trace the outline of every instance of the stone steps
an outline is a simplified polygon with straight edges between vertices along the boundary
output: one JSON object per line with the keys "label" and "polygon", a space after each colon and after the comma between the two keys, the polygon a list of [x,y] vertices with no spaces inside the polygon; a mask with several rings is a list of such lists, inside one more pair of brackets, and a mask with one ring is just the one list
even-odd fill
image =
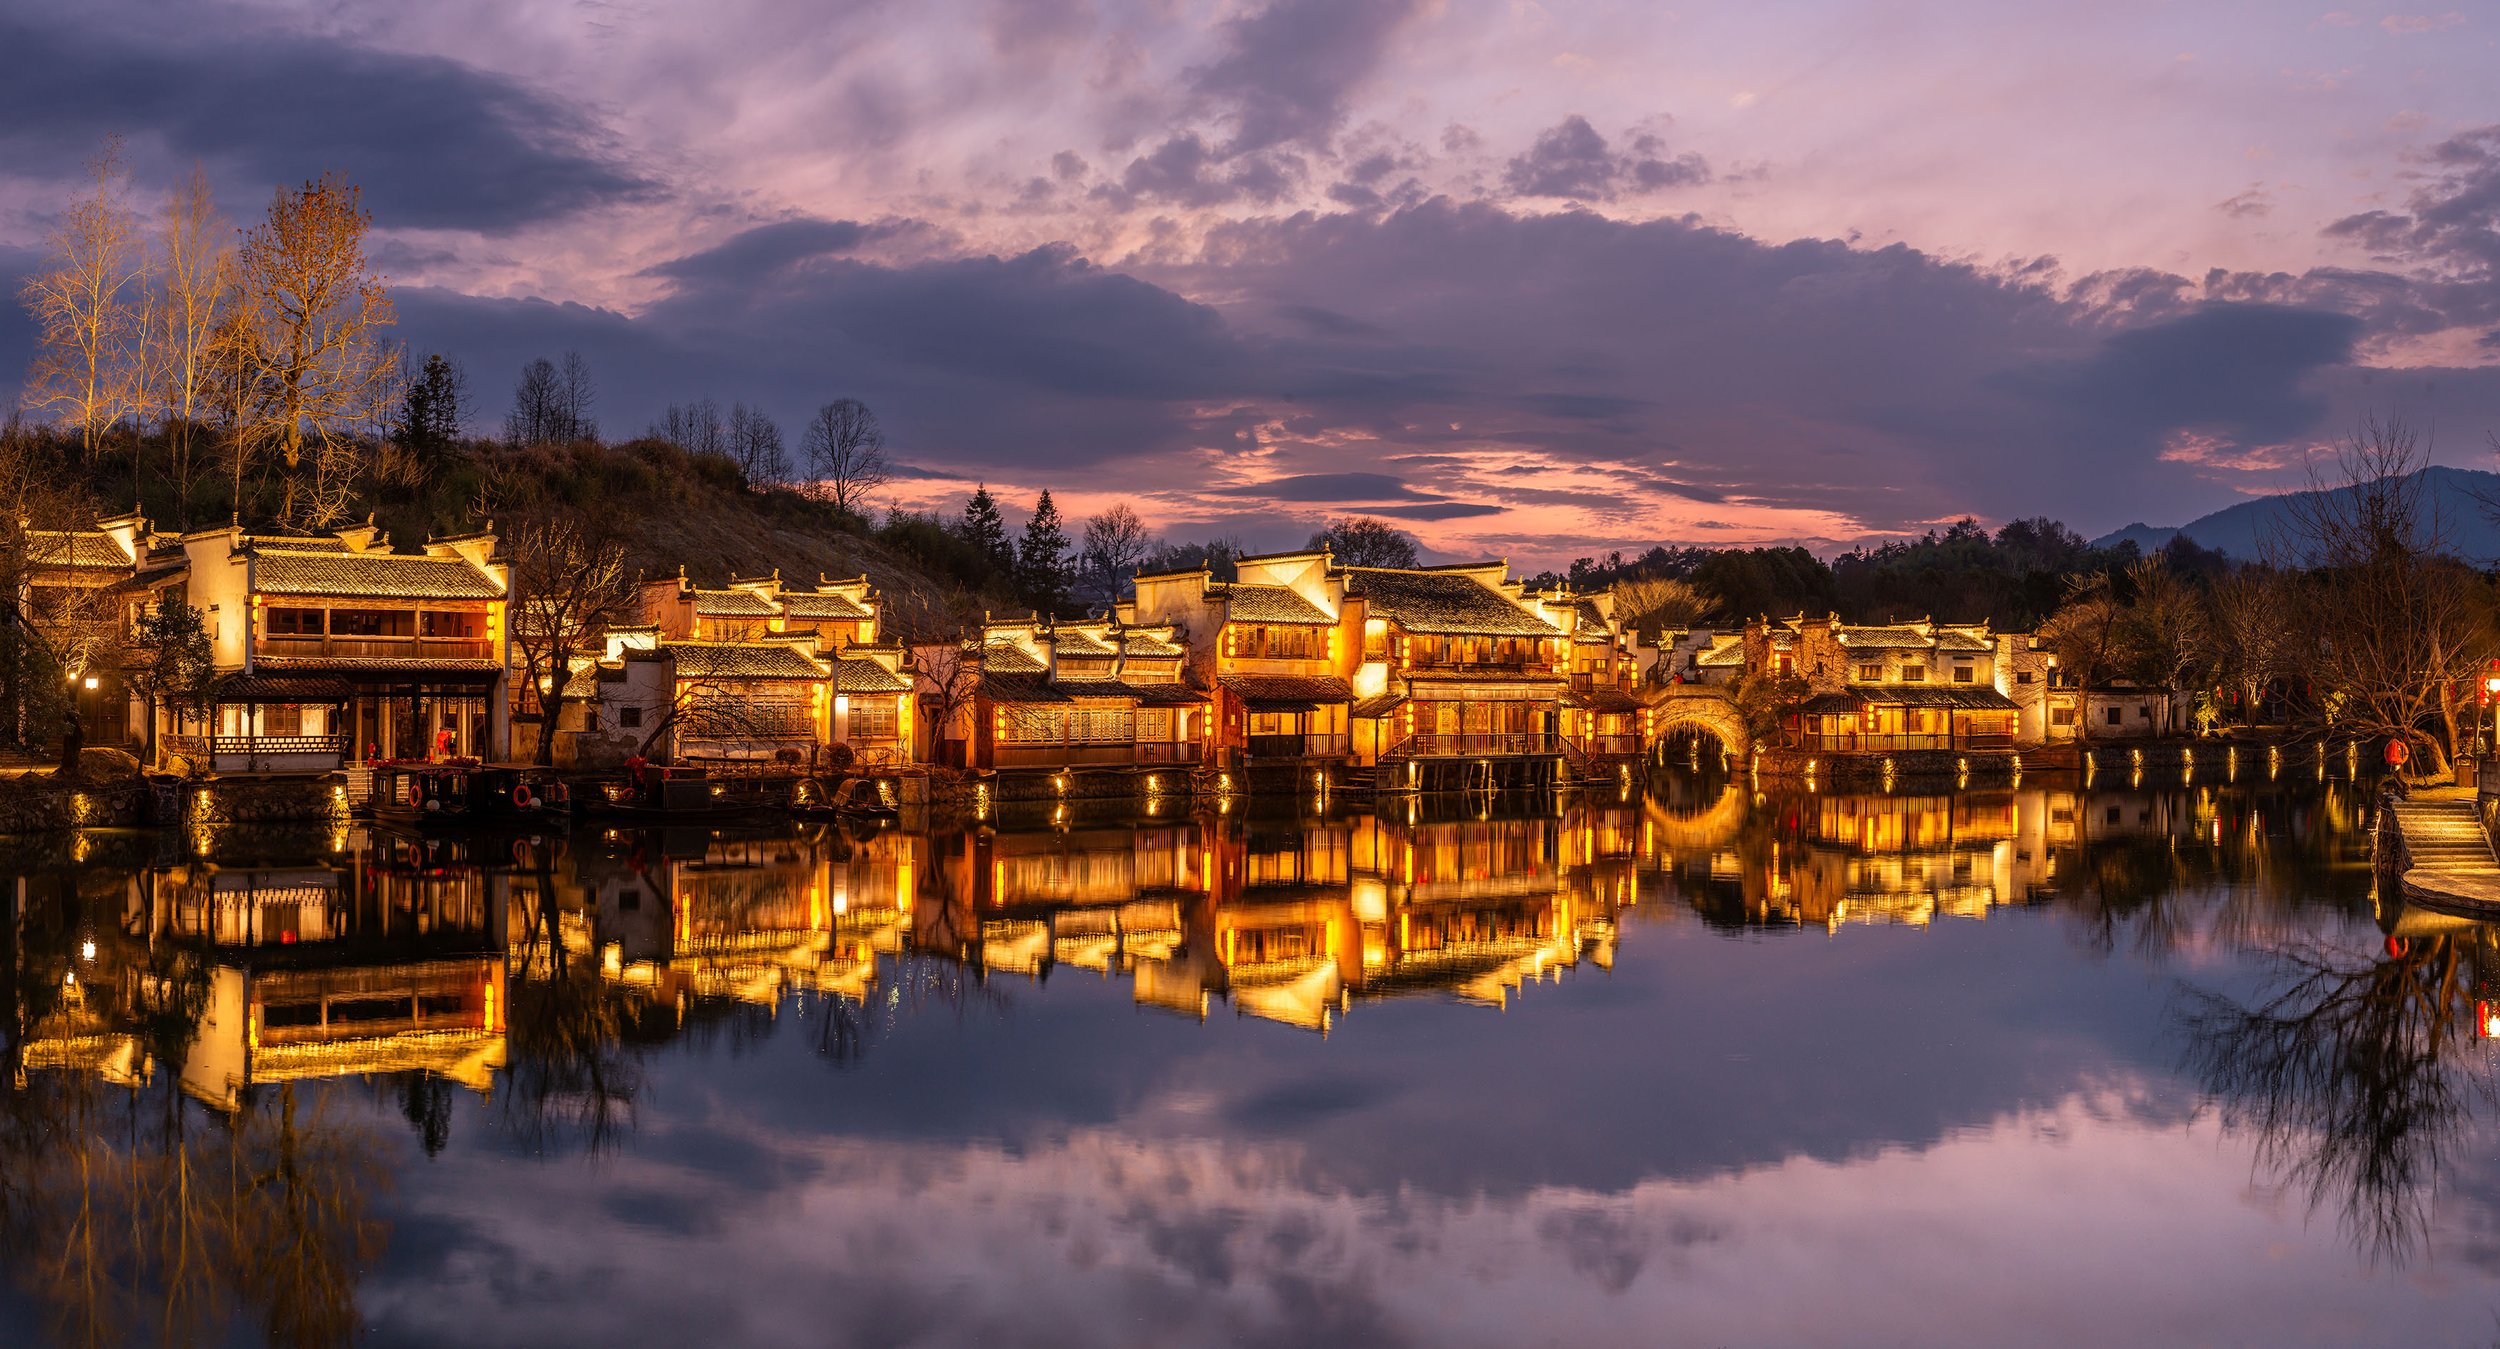
{"label": "stone steps", "polygon": [[2391,809],[2412,869],[2453,874],[2500,877],[2500,860],[2495,858],[2473,802],[2466,800],[2396,803]]}

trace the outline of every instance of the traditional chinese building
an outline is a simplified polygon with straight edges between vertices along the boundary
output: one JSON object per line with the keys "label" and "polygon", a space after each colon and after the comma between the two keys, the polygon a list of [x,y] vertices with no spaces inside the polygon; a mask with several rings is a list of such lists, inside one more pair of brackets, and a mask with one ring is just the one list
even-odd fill
{"label": "traditional chinese building", "polygon": [[821,649],[815,632],[750,640],[677,640],[648,627],[610,631],[607,656],[594,671],[595,705],[584,747],[593,759],[620,759],[635,752],[659,762],[761,763],[818,766],[831,746],[841,743],[869,762],[898,763],[910,759],[914,699],[900,647],[853,643],[837,655]]}
{"label": "traditional chinese building", "polygon": [[89,744],[120,744],[139,738],[143,728],[135,722],[118,658],[120,644],[135,616],[129,584],[153,538],[146,519],[135,513],[101,521],[89,530],[24,529],[25,563],[20,580],[19,608],[62,664]]}
{"label": "traditional chinese building", "polygon": [[1037,619],[985,623],[980,635],[957,652],[932,652],[926,669],[950,660],[962,662],[971,680],[969,696],[961,699],[946,738],[961,742],[968,766],[983,770],[1056,772],[1074,768],[1191,768],[1202,761],[1207,738],[1208,694],[1188,685],[1183,669],[1188,653],[1172,627],[1118,621],[1066,622]]}
{"label": "traditional chinese building", "polygon": [[1137,578],[1135,600],[1122,611],[1136,621],[1167,624],[1188,636],[1192,670],[1213,696],[1212,751],[1228,768],[1344,764],[1351,756],[1351,717],[1356,638],[1345,629],[1343,587],[1324,552],[1298,552],[1240,559],[1234,582],[1217,581],[1207,569]]}
{"label": "traditional chinese building", "polygon": [[182,536],[142,561],[138,577],[142,603],[177,585],[204,617],[215,665],[226,677],[207,706],[161,708],[160,746],[167,756],[222,773],[319,773],[363,760],[502,755],[507,742],[506,699],[508,566],[498,558],[492,533],[429,540],[418,553],[397,552],[377,529],[367,526],[325,535],[259,535],[232,527]]}

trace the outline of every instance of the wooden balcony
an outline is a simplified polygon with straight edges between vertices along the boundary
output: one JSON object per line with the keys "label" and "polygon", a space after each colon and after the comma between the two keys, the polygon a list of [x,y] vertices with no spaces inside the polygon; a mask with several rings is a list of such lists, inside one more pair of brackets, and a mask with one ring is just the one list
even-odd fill
{"label": "wooden balcony", "polygon": [[263,634],[256,643],[256,655],[303,659],[367,659],[469,661],[492,661],[496,656],[493,643],[485,638],[293,636]]}

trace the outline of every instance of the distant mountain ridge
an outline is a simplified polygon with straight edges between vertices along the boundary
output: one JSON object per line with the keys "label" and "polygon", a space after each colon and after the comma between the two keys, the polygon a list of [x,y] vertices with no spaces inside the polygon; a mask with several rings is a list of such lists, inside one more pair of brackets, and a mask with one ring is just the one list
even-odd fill
{"label": "distant mountain ridge", "polygon": [[[2306,491],[2252,499],[2177,526],[2165,527],[2136,523],[2090,541],[2096,547],[2112,547],[2129,540],[2148,552],[2183,534],[2202,547],[2220,550],[2241,561],[2261,558],[2266,540],[2277,537],[2287,543],[2292,525],[2292,502],[2318,494]],[[2492,517],[2500,502],[2500,473],[2435,465],[2420,470],[2425,511],[2436,509],[2455,553],[2481,565],[2500,559],[2500,524]],[[2329,490],[2348,493],[2348,487]]]}

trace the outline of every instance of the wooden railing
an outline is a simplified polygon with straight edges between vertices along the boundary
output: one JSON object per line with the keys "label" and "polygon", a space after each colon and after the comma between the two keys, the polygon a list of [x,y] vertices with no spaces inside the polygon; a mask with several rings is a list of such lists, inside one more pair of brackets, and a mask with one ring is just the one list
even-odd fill
{"label": "wooden railing", "polygon": [[1284,758],[1335,755],[1348,753],[1350,738],[1346,733],[1307,733],[1303,734],[1251,734],[1246,737],[1245,750],[1251,758]]}
{"label": "wooden railing", "polygon": [[1551,755],[1559,753],[1559,738],[1551,733],[1538,732],[1484,733],[1421,733],[1410,736],[1384,753],[1383,758],[1486,757]]}
{"label": "wooden railing", "polygon": [[1827,752],[1899,752],[1923,750],[1979,749],[2001,749],[2013,747],[2013,735],[2004,733],[1976,733],[1922,732],[1918,733],[1800,733],[1796,738],[1796,748]]}
{"label": "wooden railing", "polygon": [[194,758],[206,756],[263,756],[313,754],[347,754],[347,742],[344,736],[322,735],[205,736],[195,735],[167,735],[162,738],[163,745],[173,753]]}
{"label": "wooden railing", "polygon": [[992,745],[991,766],[998,769],[1139,765],[1193,765],[1200,760],[1200,746],[1193,742],[1095,742],[1003,742]]}
{"label": "wooden railing", "polygon": [[258,641],[259,654],[276,657],[313,658],[465,660],[493,660],[493,643],[483,638],[447,637],[367,637],[307,636],[263,634]]}

